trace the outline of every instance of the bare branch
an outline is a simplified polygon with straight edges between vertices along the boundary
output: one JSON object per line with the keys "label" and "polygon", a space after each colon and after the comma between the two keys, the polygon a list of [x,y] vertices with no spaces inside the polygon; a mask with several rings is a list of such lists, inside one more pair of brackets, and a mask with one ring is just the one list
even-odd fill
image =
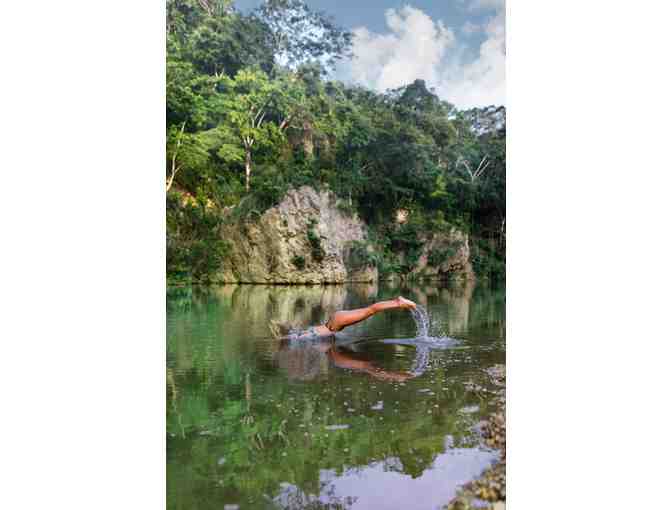
{"label": "bare branch", "polygon": [[282,121],[279,127],[280,131],[282,131],[286,129],[288,127],[292,120],[294,116],[294,114],[290,114],[287,118]]}
{"label": "bare branch", "polygon": [[179,166],[173,168],[170,178],[167,180],[166,185],[166,193],[170,189],[173,183],[173,181],[177,173],[181,168],[181,165],[177,165]]}
{"label": "bare branch", "polygon": [[454,167],[458,168],[461,164],[465,168],[467,172],[470,177],[472,183],[476,181],[484,172],[487,168],[489,166],[490,162],[487,155],[483,157],[475,171],[471,167],[465,157],[459,155]]}
{"label": "bare branch", "polygon": [[[488,155],[484,156],[479,164],[477,170],[475,171],[479,172],[478,171],[482,169],[480,168],[484,165],[482,164],[487,160],[487,156]],[[489,162],[488,163],[489,165]]]}
{"label": "bare branch", "polygon": [[205,9],[208,14],[208,15],[212,16],[212,8],[209,4],[207,0],[199,0],[199,4]]}
{"label": "bare branch", "polygon": [[[474,173],[472,177],[472,180],[474,180],[481,176],[490,163],[490,161],[486,162],[487,158],[487,155],[483,157],[483,158],[479,164],[478,168],[477,169]],[[485,161],[485,166],[484,164]]]}
{"label": "bare branch", "polygon": [[273,96],[269,96],[262,106],[258,109],[257,113],[254,118],[253,123],[253,127],[256,123],[257,128],[261,123],[261,120],[257,125],[257,120],[259,117],[259,115],[265,115],[265,111],[266,107],[270,102]]}
{"label": "bare branch", "polygon": [[182,135],[183,137],[186,121],[184,121],[182,125],[181,129],[178,135],[176,143],[176,147],[172,157],[171,166],[171,175],[169,179],[166,184],[166,193],[170,188],[176,175],[181,168],[181,165],[177,164],[177,158],[178,154],[182,141]]}

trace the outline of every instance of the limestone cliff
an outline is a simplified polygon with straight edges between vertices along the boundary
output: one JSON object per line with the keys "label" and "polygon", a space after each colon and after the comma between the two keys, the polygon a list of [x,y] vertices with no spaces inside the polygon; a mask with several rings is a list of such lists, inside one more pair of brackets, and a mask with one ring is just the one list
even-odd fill
{"label": "limestone cliff", "polygon": [[451,228],[449,232],[424,237],[422,251],[415,268],[411,273],[413,276],[432,279],[458,279],[471,280],[475,279],[470,260],[469,236],[455,228]]}
{"label": "limestone cliff", "polygon": [[[222,229],[221,236],[230,243],[231,251],[220,270],[213,280],[219,283],[282,283],[311,284],[378,281],[378,268],[361,263],[363,248],[373,258],[382,251],[367,239],[367,226],[361,219],[343,212],[338,206],[338,198],[329,191],[317,191],[307,185],[288,193],[278,205],[267,210],[258,217],[234,220],[232,216]],[[421,236],[422,250],[409,276],[415,278],[446,279],[463,279],[470,280],[474,278],[471,266],[468,235],[452,227],[448,232]]]}
{"label": "limestone cliff", "polygon": [[337,206],[337,198],[328,191],[319,192],[305,185],[298,189],[289,191],[280,204],[265,211],[258,219],[228,223],[222,230],[222,236],[231,243],[232,252],[214,281],[221,282],[276,283],[340,283],[348,281],[368,282],[378,280],[377,268],[352,269],[347,266],[349,251],[354,242],[364,242],[366,238],[365,224],[358,217],[345,214]]}

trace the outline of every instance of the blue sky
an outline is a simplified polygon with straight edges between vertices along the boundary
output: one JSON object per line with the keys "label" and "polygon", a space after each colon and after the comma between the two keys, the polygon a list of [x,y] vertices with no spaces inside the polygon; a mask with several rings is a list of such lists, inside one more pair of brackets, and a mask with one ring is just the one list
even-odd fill
{"label": "blue sky", "polygon": [[[419,78],[424,79],[434,88],[439,96],[461,108],[505,104],[505,84],[504,61],[505,57],[504,0],[308,0],[307,4],[313,9],[323,11],[333,16],[339,25],[354,31],[354,60],[340,63],[333,76],[349,83],[357,83],[379,91],[400,86]],[[261,4],[264,0],[235,0],[236,7],[245,12]]]}

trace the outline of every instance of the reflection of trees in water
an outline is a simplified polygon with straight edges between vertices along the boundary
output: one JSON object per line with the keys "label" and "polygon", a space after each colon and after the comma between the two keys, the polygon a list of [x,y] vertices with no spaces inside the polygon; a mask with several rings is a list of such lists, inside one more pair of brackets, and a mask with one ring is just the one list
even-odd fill
{"label": "reflection of trees in water", "polygon": [[286,346],[278,350],[275,355],[275,359],[279,367],[285,371],[290,380],[310,380],[327,373],[329,368],[329,363],[327,355],[324,351],[312,346],[306,342],[301,346]]}
{"label": "reflection of trees in water", "polygon": [[287,483],[281,484],[281,493],[274,499],[274,503],[284,510],[345,510],[349,508],[357,501],[357,497],[338,497],[335,493],[335,488],[333,484],[329,482],[320,482],[319,496],[302,491],[300,487]]}
{"label": "reflection of trees in water", "polygon": [[470,280],[455,282],[441,282],[439,287],[434,284],[420,285],[411,288],[412,299],[429,310],[435,305],[440,307],[447,312],[441,315],[440,328],[443,334],[454,335],[467,331],[469,325],[470,307],[475,286],[475,282]]}
{"label": "reflection of trees in water", "polygon": [[[320,475],[322,470],[368,464],[394,458],[388,469],[418,477],[430,467],[437,455],[445,451],[444,435],[451,434],[468,441],[469,429],[474,423],[461,421],[458,411],[469,400],[462,387],[456,385],[448,398],[438,395],[440,385],[453,384],[437,373],[437,398],[418,397],[414,389],[410,399],[398,396],[402,401],[403,414],[413,419],[399,421],[392,412],[392,398],[385,397],[386,409],[381,412],[370,411],[357,404],[361,417],[347,412],[344,402],[374,402],[381,398],[368,378],[350,378],[346,384],[352,388],[351,392],[336,391],[337,386],[324,387],[318,384],[303,386],[300,393],[291,392],[291,386],[278,384],[276,379],[255,383],[253,373],[249,390],[246,384],[237,400],[216,398],[217,388],[210,389],[211,396],[201,400],[201,392],[181,392],[177,404],[181,413],[188,415],[205,402],[208,406],[207,412],[186,418],[186,439],[180,441],[179,425],[169,409],[168,431],[179,435],[169,449],[169,486],[181,491],[185,507],[202,508],[197,502],[199,492],[208,490],[216,480],[229,490],[241,494],[240,502],[246,494],[267,494],[274,498],[281,483],[290,480],[305,493],[320,494],[324,489]],[[325,433],[325,425],[350,423],[352,428]],[[297,494],[293,503],[287,500],[285,508],[303,508],[297,504],[306,502]],[[332,501],[330,506],[315,506],[315,508],[347,508],[344,501]],[[441,412],[428,414],[427,407],[436,401],[440,404]],[[215,496],[209,508],[221,508]],[[185,477],[189,483],[185,486],[174,474]],[[383,421],[378,419],[385,414],[387,418]]]}
{"label": "reflection of trees in water", "polygon": [[505,329],[506,325],[505,310],[505,289],[491,289],[477,288],[473,302],[469,327],[473,329],[485,330],[502,339],[505,339]]}
{"label": "reflection of trees in water", "polygon": [[191,306],[193,297],[192,296],[192,286],[174,286],[172,287],[168,287],[166,292],[167,302],[167,309],[175,311],[180,310],[188,310]]}
{"label": "reflection of trees in water", "polygon": [[304,327],[325,322],[330,314],[343,308],[347,293],[346,287],[338,285],[322,286],[273,286],[241,285],[236,288],[232,296],[231,305],[233,312],[245,316],[250,324],[258,326],[254,331],[264,335],[268,335],[268,324],[271,319]]}
{"label": "reflection of trees in water", "polygon": [[468,280],[467,281],[440,289],[440,293],[441,301],[450,307],[449,312],[446,317],[445,325],[447,329],[446,333],[450,335],[464,332],[468,330],[470,311],[470,307],[475,286],[474,281]]}
{"label": "reflection of trees in water", "polygon": [[367,302],[376,301],[379,291],[379,285],[378,280],[370,283],[363,283],[351,284],[349,287],[352,293],[362,300]]}
{"label": "reflection of trees in water", "polygon": [[[167,378],[168,482],[172,507],[221,509],[226,502],[238,501],[244,506],[247,498],[267,493],[273,500],[279,493],[281,483],[289,481],[305,495],[329,492],[321,473],[386,461],[387,469],[417,477],[430,467],[438,454],[445,452],[445,435],[454,435],[456,446],[473,446],[476,439],[471,429],[479,416],[458,412],[462,407],[478,403],[454,377],[460,367],[448,371],[434,370],[421,384],[437,393],[434,397],[394,382],[376,381],[366,374],[351,374],[333,367],[326,378],[327,357],[300,351],[282,351],[279,342],[269,342],[266,324],[272,318],[308,325],[355,300],[367,301],[375,289],[362,286],[348,296],[349,289],[343,286],[285,287],[240,285],[193,292],[193,305],[171,311],[168,344],[169,374]],[[491,300],[477,306],[470,289],[422,288],[418,291],[431,311],[432,306],[449,308],[450,327],[463,327],[464,321],[495,320],[501,301]],[[258,363],[261,350],[272,349],[283,371]],[[347,501],[324,501],[313,508],[347,508]],[[385,407],[377,412],[369,408],[379,400],[385,400]],[[414,368],[427,367],[421,351]],[[348,429],[329,431],[326,426],[348,424]],[[294,508],[309,508],[298,496]],[[297,382],[313,377],[321,380],[302,385]],[[356,413],[347,412],[355,403]]]}

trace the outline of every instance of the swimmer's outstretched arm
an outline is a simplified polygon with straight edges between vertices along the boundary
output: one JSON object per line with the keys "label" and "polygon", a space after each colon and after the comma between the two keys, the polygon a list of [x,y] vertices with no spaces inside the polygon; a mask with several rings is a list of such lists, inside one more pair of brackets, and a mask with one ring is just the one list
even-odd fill
{"label": "swimmer's outstretched arm", "polygon": [[333,314],[327,322],[326,327],[332,332],[339,331],[346,327],[362,321],[370,317],[379,312],[390,309],[403,308],[407,309],[416,307],[415,303],[400,296],[397,299],[378,302],[363,308],[345,311],[339,311]]}

